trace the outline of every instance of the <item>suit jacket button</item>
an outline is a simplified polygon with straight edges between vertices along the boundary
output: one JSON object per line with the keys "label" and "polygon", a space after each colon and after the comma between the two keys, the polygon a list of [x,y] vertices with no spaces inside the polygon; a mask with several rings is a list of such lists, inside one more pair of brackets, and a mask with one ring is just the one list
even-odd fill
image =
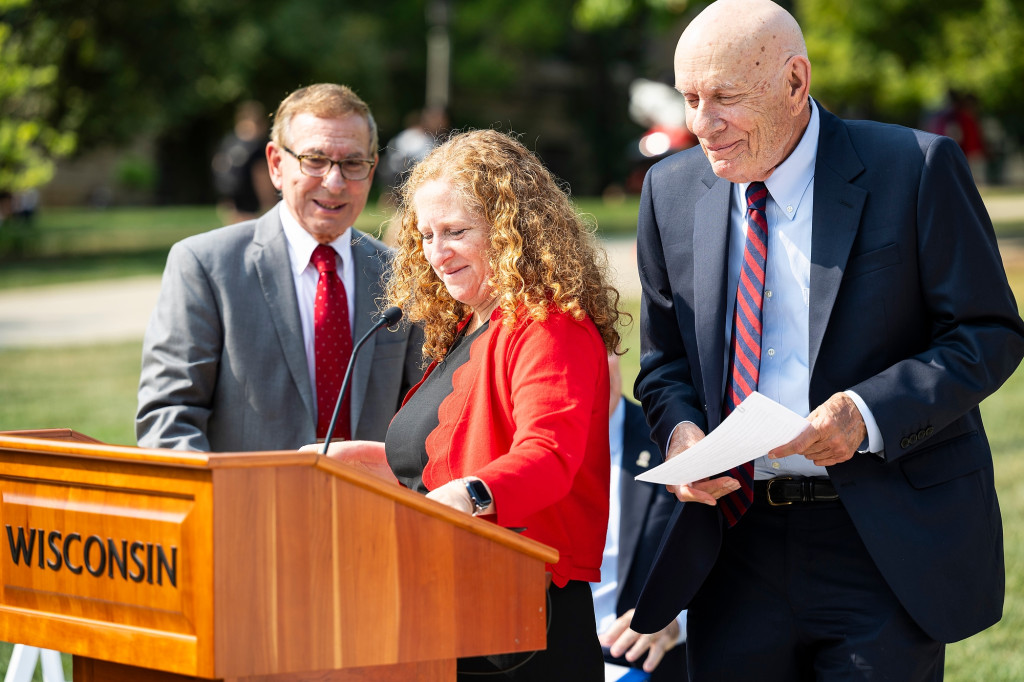
{"label": "suit jacket button", "polygon": [[917,434],[911,434],[908,439],[908,440],[910,444],[914,444],[917,442],[918,438]]}
{"label": "suit jacket button", "polygon": [[905,448],[909,447],[911,443],[909,439],[910,438],[905,437],[900,441],[901,448]]}
{"label": "suit jacket button", "polygon": [[925,431],[927,430],[923,429],[917,433],[918,440],[924,440],[929,434]]}
{"label": "suit jacket button", "polygon": [[934,428],[930,426],[925,429],[925,435],[929,437],[934,433]]}

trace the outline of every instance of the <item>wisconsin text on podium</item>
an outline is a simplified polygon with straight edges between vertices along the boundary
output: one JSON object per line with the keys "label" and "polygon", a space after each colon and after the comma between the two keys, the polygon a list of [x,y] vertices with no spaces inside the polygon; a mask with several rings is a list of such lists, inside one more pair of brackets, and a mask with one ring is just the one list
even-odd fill
{"label": "wisconsin text on podium", "polygon": [[97,535],[90,535],[83,539],[80,533],[74,532],[65,534],[58,530],[18,527],[16,531],[7,523],[6,530],[11,560],[15,566],[22,565],[60,572],[65,569],[77,575],[85,571],[97,578],[104,576],[152,584],[163,585],[165,576],[171,586],[177,588],[177,546],[171,546],[169,554],[162,544],[111,538],[104,539]]}

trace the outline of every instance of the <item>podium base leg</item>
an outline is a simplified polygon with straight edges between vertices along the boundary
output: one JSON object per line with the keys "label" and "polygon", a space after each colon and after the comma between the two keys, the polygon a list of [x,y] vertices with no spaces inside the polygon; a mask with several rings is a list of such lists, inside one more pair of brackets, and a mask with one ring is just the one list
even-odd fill
{"label": "podium base leg", "polygon": [[[382,666],[241,677],[218,678],[212,682],[408,682],[413,679],[419,682],[453,682],[456,678],[456,659],[449,659]],[[208,678],[182,675],[76,656],[73,659],[73,682],[211,682]]]}

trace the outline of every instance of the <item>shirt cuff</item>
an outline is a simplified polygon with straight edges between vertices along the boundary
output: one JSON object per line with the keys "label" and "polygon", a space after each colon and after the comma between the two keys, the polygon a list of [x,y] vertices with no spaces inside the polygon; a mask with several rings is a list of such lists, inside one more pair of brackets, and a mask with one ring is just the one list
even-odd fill
{"label": "shirt cuff", "polygon": [[687,611],[680,612],[675,619],[679,627],[679,634],[675,643],[677,645],[684,643],[686,640],[686,631]]}
{"label": "shirt cuff", "polygon": [[884,449],[884,443],[881,432],[871,411],[865,402],[857,393],[852,390],[847,390],[843,392],[852,399],[856,405],[861,415],[866,427],[868,436],[866,444],[862,443],[857,452],[883,453]]}

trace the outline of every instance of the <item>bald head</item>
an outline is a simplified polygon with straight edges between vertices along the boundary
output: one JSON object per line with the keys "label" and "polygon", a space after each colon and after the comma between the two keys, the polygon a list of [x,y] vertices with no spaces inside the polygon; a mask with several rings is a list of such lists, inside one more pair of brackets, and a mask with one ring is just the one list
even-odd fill
{"label": "bald head", "polygon": [[795,19],[771,0],[716,0],[694,19],[682,34],[675,55],[676,85],[688,102],[687,126],[697,136],[717,175],[735,182],[763,181],[795,148],[809,120],[810,66],[802,33]]}
{"label": "bald head", "polygon": [[691,22],[683,33],[678,43],[675,57],[677,68],[680,61],[697,58],[708,52],[727,52],[742,63],[745,68],[757,71],[780,67],[791,57],[797,55],[808,57],[801,30],[795,19],[784,9],[770,0],[718,0],[710,5]]}

